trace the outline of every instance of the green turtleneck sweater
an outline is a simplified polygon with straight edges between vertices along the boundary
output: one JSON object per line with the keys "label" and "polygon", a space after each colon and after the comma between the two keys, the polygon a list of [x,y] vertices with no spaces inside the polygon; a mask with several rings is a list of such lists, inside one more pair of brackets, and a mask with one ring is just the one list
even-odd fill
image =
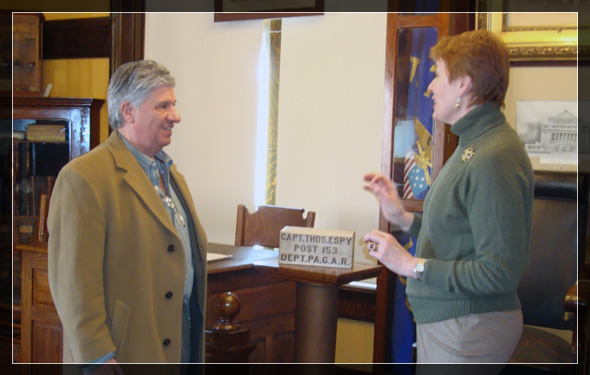
{"label": "green turtleneck sweater", "polygon": [[406,291],[416,322],[422,324],[437,322],[470,314],[519,309],[521,305],[516,292],[520,280],[528,264],[534,182],[534,177],[529,159],[515,131],[507,123],[500,109],[491,104],[485,104],[472,110],[451,127],[451,131],[459,136],[459,145],[432,185],[424,201],[423,216],[416,216],[408,233],[417,238],[416,256],[427,259],[422,280],[408,279]]}

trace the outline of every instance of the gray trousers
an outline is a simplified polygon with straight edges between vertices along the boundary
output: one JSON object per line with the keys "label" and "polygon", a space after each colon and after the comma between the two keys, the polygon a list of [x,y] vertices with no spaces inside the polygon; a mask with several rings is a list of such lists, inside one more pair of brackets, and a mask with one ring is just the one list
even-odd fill
{"label": "gray trousers", "polygon": [[480,314],[473,314],[449,320],[428,324],[417,324],[417,358],[418,364],[427,363],[507,363],[521,337],[523,326],[522,310],[515,310]]}

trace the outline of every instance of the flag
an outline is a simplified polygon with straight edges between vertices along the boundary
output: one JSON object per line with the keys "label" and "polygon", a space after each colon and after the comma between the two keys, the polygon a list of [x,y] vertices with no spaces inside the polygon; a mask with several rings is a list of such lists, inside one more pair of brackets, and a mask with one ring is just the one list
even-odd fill
{"label": "flag", "polygon": [[406,155],[404,167],[404,175],[403,198],[406,199],[413,199],[415,198],[422,199],[428,190],[430,185],[424,169],[419,167],[415,161],[414,151],[411,151]]}
{"label": "flag", "polygon": [[[436,28],[418,28],[409,30],[411,41],[409,72],[410,80],[408,90],[407,115],[406,119],[413,119],[414,129],[413,140],[406,142],[408,148],[399,156],[404,155],[403,184],[403,192],[402,197],[406,199],[424,199],[431,185],[432,160],[432,136],[433,122],[432,118],[433,102],[427,89],[434,76],[434,63],[429,57],[429,51],[437,42],[438,35]],[[395,289],[391,338],[391,362],[396,363],[411,363],[412,345],[415,341],[415,324],[405,291],[406,279],[400,276],[397,280]],[[394,233],[397,239],[411,254],[415,256],[417,240],[405,233]],[[403,151],[397,150],[398,154]],[[401,140],[399,144],[405,143]]]}
{"label": "flag", "polygon": [[413,151],[409,151],[406,155],[404,163],[404,168],[403,191],[403,199],[413,199],[414,197],[410,183],[410,172],[415,168],[414,155]]}
{"label": "flag", "polygon": [[[407,301],[407,297],[405,292],[406,284],[406,278],[399,275],[395,285],[395,302],[393,308],[393,316],[391,338],[392,363],[411,363],[412,344],[415,342],[415,326],[412,314]],[[405,243],[404,247],[414,256],[416,248],[415,241],[408,235],[402,232],[399,239],[401,243]]]}

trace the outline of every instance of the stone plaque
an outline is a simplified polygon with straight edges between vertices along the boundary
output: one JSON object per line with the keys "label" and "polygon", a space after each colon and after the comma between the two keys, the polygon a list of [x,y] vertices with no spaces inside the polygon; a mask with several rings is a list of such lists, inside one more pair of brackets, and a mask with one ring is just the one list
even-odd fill
{"label": "stone plaque", "polygon": [[351,268],[353,263],[354,245],[355,232],[351,230],[341,230],[298,227],[287,226],[281,230],[280,236],[279,259],[279,264],[285,264],[345,268]]}

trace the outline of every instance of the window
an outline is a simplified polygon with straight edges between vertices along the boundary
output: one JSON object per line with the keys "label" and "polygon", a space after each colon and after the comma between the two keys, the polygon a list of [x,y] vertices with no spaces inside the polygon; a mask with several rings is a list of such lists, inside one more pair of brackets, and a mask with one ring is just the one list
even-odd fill
{"label": "window", "polygon": [[258,75],[258,107],[256,155],[255,198],[255,206],[266,204],[271,205],[275,204],[276,198],[277,137],[278,133],[278,109],[280,66],[281,30],[282,20],[277,18],[272,20],[264,20],[261,47],[259,58]]}

